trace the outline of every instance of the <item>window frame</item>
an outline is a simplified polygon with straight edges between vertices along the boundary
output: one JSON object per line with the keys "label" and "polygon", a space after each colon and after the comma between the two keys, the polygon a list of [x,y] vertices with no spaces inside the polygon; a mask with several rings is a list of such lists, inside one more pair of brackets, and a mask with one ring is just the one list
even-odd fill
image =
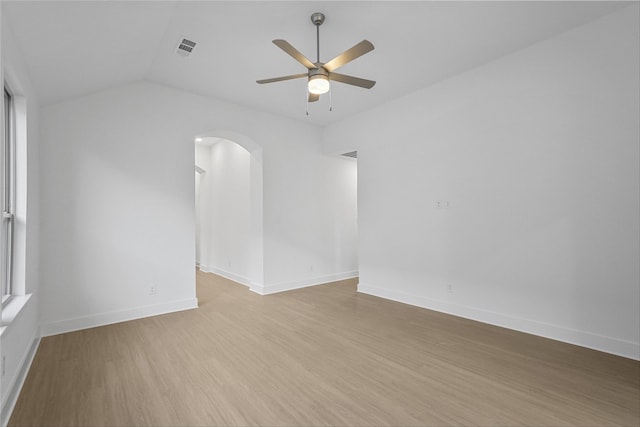
{"label": "window frame", "polygon": [[1,265],[0,282],[0,288],[2,292],[2,305],[9,301],[13,293],[14,242],[15,236],[14,230],[15,224],[16,194],[16,149],[15,126],[15,99],[11,90],[5,82],[3,97],[3,131],[1,153],[3,158],[0,163],[2,184],[2,223],[0,244],[1,248],[0,261]]}

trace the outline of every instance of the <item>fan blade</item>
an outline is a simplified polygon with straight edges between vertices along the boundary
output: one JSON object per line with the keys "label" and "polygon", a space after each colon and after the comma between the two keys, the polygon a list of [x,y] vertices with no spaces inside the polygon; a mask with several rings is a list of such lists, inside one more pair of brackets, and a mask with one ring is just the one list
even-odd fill
{"label": "fan blade", "polygon": [[294,79],[306,77],[308,77],[308,73],[300,73],[302,74],[298,74],[285,76],[274,78],[259,80],[255,81],[259,84],[271,83],[276,82]]}
{"label": "fan blade", "polygon": [[290,44],[286,41],[281,39],[277,39],[272,41],[275,45],[279,47],[296,60],[303,65],[308,69],[315,69],[316,67],[314,63],[313,63],[295,48]]}
{"label": "fan blade", "polygon": [[374,47],[372,43],[366,40],[365,39],[351,48],[337,56],[323,65],[323,68],[328,71],[331,72],[340,67],[357,58],[374,49]]}
{"label": "fan blade", "polygon": [[309,93],[308,98],[308,102],[315,102],[319,100],[320,95],[316,94]]}
{"label": "fan blade", "polygon": [[347,75],[336,73],[330,73],[329,78],[330,81],[335,81],[352,85],[357,86],[368,89],[372,88],[376,82],[371,80],[364,79]]}

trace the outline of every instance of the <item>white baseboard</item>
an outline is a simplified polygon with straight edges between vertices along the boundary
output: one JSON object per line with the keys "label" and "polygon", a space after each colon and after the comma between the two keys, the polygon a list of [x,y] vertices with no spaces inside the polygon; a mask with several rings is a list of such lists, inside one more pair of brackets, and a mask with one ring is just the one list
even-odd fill
{"label": "white baseboard", "polygon": [[18,398],[31,366],[40,342],[40,334],[37,330],[32,339],[32,344],[28,349],[24,357],[13,383],[8,389],[7,396],[3,396],[3,402],[1,410],[1,423],[2,427],[6,427],[8,423]]}
{"label": "white baseboard", "polygon": [[560,326],[506,315],[442,301],[409,294],[386,288],[381,288],[359,283],[358,292],[428,309],[510,329],[560,341],[637,360],[640,360],[640,345],[636,343],[571,329]]}
{"label": "white baseboard", "polygon": [[124,310],[103,313],[41,324],[41,333],[43,337],[53,335],[116,323],[185,310],[197,308],[199,303],[196,298],[188,299],[159,304],[145,306]]}
{"label": "white baseboard", "polygon": [[200,265],[200,271],[207,273],[213,273],[228,279],[246,286],[251,287],[253,283],[249,278],[215,267]]}
{"label": "white baseboard", "polygon": [[292,290],[311,286],[318,285],[351,278],[358,277],[359,272],[357,271],[352,271],[327,275],[322,276],[318,276],[303,280],[273,284],[261,285],[254,284],[250,286],[250,290],[259,294],[265,295]]}

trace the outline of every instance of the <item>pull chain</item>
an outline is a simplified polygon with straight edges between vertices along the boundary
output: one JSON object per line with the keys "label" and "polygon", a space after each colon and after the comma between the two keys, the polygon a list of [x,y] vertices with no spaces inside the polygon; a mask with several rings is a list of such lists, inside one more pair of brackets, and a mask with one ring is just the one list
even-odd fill
{"label": "pull chain", "polygon": [[332,111],[332,91],[330,86],[329,94],[330,102],[330,106],[329,111]]}

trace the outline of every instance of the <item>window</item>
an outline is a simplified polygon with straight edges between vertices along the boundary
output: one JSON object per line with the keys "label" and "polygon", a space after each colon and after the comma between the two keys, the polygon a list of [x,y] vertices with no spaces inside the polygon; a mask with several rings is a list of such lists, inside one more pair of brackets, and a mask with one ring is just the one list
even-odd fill
{"label": "window", "polygon": [[4,92],[4,99],[3,118],[4,128],[2,145],[0,166],[2,169],[1,177],[2,181],[2,217],[1,242],[1,275],[2,303],[8,300],[12,293],[12,277],[13,239],[15,207],[15,143],[13,98],[9,90],[5,85]]}

